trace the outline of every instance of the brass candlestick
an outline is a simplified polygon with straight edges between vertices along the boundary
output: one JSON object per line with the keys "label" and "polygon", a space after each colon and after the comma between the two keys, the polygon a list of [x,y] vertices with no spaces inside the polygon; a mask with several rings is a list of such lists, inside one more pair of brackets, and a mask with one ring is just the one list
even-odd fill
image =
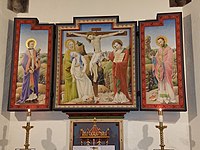
{"label": "brass candlestick", "polygon": [[29,132],[32,127],[33,129],[33,126],[30,126],[30,121],[29,123],[28,121],[26,126],[22,126],[22,129],[23,127],[26,131],[25,143],[24,146],[25,146],[25,150],[29,150],[29,145],[30,147],[29,140],[29,135],[30,133]]}
{"label": "brass candlestick", "polygon": [[164,135],[162,134],[164,134],[163,130],[168,127],[166,126],[164,126],[163,123],[163,112],[161,108],[158,110],[159,121],[159,125],[156,125],[156,128],[158,128],[160,132],[160,144],[161,150],[164,150],[164,145],[165,147],[164,142]]}
{"label": "brass candlestick", "polygon": [[160,132],[160,144],[161,150],[164,150],[164,145],[165,147],[164,142],[164,135],[162,134],[164,134],[163,130],[168,127],[166,126],[165,125],[164,127],[163,122],[159,122],[159,125],[156,125],[156,128],[158,128]]}
{"label": "brass candlestick", "polygon": [[32,110],[28,109],[27,116],[27,122],[26,126],[22,126],[22,129],[23,127],[26,131],[25,144],[24,143],[25,149],[25,150],[29,150],[28,146],[29,147],[30,146],[29,141],[29,135],[30,133],[29,132],[31,128],[32,128],[34,127],[30,125],[31,115],[31,111]]}

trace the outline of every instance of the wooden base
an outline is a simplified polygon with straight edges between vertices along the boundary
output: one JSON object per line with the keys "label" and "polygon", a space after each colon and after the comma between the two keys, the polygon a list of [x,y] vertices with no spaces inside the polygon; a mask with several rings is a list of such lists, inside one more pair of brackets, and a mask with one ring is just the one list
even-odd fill
{"label": "wooden base", "polygon": [[128,112],[123,111],[121,112],[63,112],[65,113],[70,116],[69,117],[70,119],[74,118],[78,119],[76,118],[82,118],[87,119],[96,117],[97,119],[100,118],[119,118],[117,119],[122,118],[124,118],[124,115]]}
{"label": "wooden base", "polygon": [[[168,148],[163,149],[166,150],[174,150],[176,149]],[[152,149],[155,150],[162,150],[160,149]]]}
{"label": "wooden base", "polygon": [[36,150],[36,148],[31,148],[27,149],[23,148],[15,148],[15,150]]}

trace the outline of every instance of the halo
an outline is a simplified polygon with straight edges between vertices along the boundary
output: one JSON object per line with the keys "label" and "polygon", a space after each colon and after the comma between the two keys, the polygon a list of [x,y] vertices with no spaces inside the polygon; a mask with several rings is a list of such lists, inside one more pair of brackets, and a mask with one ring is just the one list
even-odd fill
{"label": "halo", "polygon": [[26,42],[26,47],[29,48],[28,44],[30,41],[34,41],[35,42],[34,47],[35,48],[37,44],[37,41],[33,38],[29,38]]}
{"label": "halo", "polygon": [[115,39],[112,43],[112,47],[115,48],[113,46],[116,42],[121,44],[123,47],[123,42],[119,39]]}
{"label": "halo", "polygon": [[161,45],[158,43],[158,39],[163,39],[166,44],[168,40],[166,39],[168,38],[162,35],[161,35],[156,38],[156,43],[159,47]]}
{"label": "halo", "polygon": [[68,50],[69,49],[68,46],[69,42],[73,42],[75,46],[75,44],[76,44],[74,40],[73,39],[69,39],[65,41],[65,46]]}
{"label": "halo", "polygon": [[92,35],[95,36],[97,34],[94,32],[90,31],[86,33],[86,36]]}

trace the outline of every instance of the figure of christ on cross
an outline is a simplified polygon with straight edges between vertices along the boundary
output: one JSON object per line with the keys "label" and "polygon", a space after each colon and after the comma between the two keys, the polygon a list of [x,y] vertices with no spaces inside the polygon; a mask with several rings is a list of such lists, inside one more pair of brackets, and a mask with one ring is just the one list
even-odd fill
{"label": "figure of christ on cross", "polygon": [[89,66],[91,74],[93,77],[93,87],[95,98],[95,102],[99,101],[98,100],[98,66],[103,58],[102,54],[101,45],[101,39],[104,38],[113,36],[118,35],[126,35],[126,32],[124,30],[120,30],[116,32],[96,32],[102,29],[100,28],[92,28],[92,31],[88,32],[83,32],[79,33],[73,32],[69,32],[68,31],[67,36],[75,36],[87,38],[85,39],[93,46],[94,50],[94,54],[92,56]]}

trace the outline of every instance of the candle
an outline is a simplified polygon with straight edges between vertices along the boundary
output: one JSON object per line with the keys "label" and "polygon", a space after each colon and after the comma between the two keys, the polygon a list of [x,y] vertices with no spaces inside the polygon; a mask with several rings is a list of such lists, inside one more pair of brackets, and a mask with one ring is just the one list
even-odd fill
{"label": "candle", "polygon": [[27,116],[27,123],[30,123],[31,117],[31,111],[32,110],[28,109]]}
{"label": "candle", "polygon": [[160,122],[162,123],[163,121],[163,112],[161,107],[158,111],[159,121]]}

